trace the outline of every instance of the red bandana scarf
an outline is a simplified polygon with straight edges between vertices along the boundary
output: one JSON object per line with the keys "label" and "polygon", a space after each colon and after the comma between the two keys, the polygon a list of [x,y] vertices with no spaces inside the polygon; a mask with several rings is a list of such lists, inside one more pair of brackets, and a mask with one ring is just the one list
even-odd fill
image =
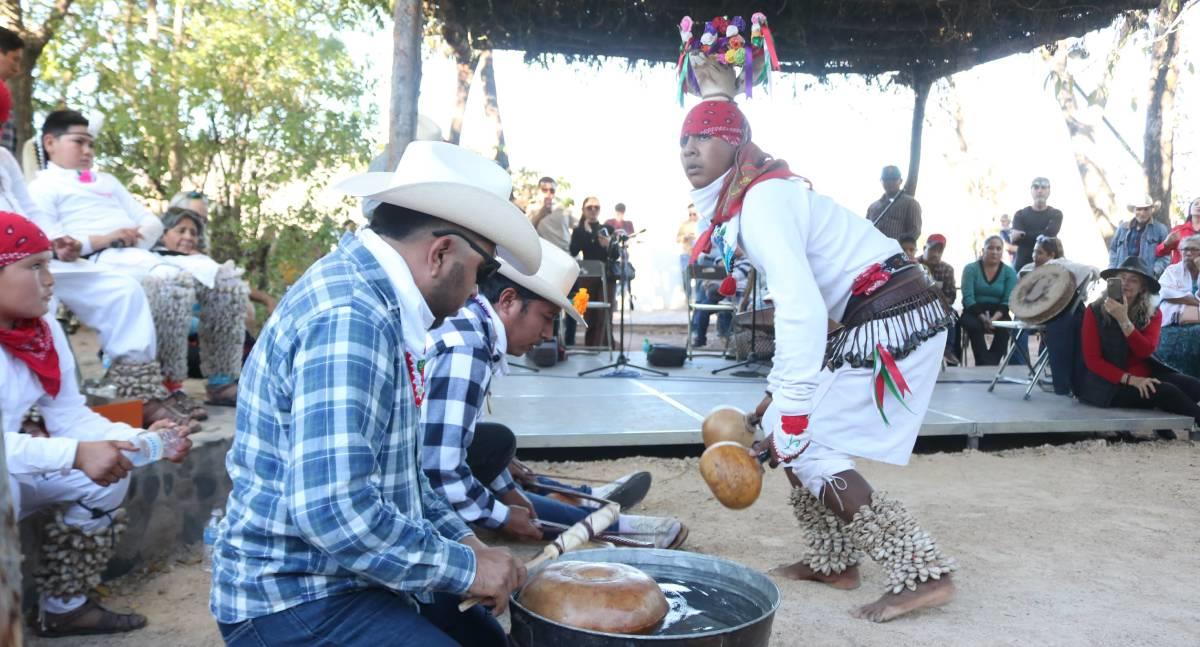
{"label": "red bandana scarf", "polygon": [[738,148],[732,169],[723,183],[717,205],[708,229],[699,236],[693,248],[689,262],[693,265],[700,255],[710,251],[714,229],[740,214],[746,192],[757,183],[770,179],[783,179],[798,176],[790,171],[785,161],[772,158],[751,141],[751,131],[749,123],[735,103],[727,101],[703,101],[695,106],[685,118],[681,133],[681,139],[696,135],[709,135],[717,137]]}
{"label": "red bandana scarf", "polygon": [[[52,334],[49,326],[43,318],[18,321],[12,329],[0,328],[0,346],[27,365],[39,379],[46,392],[53,398],[58,395],[61,385],[61,376],[58,356],[54,347]],[[20,215],[0,211],[0,267],[8,266],[25,258],[51,249],[51,243],[41,229]]]}

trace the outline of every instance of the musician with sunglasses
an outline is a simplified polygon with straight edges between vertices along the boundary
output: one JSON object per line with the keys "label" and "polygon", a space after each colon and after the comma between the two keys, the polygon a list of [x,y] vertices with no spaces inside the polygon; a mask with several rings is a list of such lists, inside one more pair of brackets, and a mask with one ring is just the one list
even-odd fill
{"label": "musician with sunglasses", "polygon": [[452,145],[439,142],[412,142],[393,173],[365,173],[339,185],[348,194],[377,201],[368,228],[344,235],[336,249],[313,265],[291,288],[265,327],[246,364],[239,393],[237,430],[226,463],[233,485],[214,548],[211,607],[225,641],[230,645],[296,644],[303,641],[347,645],[506,645],[503,629],[480,607],[460,614],[455,607],[464,596],[480,596],[502,613],[512,591],[524,582],[525,568],[507,551],[482,544],[422,474],[420,460],[420,409],[425,399],[426,333],[459,310],[475,289],[498,269],[497,253],[524,272],[537,271],[542,249],[532,226],[508,200],[512,180],[491,161]]}

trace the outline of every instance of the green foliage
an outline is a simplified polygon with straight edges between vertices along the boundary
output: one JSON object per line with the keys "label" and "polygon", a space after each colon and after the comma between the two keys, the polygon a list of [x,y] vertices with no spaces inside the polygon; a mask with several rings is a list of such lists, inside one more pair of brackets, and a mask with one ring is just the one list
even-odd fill
{"label": "green foliage", "polygon": [[314,205],[313,195],[348,165],[362,164],[368,157],[367,135],[377,115],[359,108],[360,97],[372,91],[335,33],[381,19],[378,0],[224,0],[164,2],[77,0],[72,16],[42,56],[36,94],[40,113],[65,105],[105,119],[97,144],[100,164],[148,202],[160,205],[182,189],[200,188],[210,195],[214,258],[233,258],[246,265],[254,284],[263,288],[275,282],[274,266],[314,260],[288,257],[299,252],[328,252],[328,245],[286,246],[275,232],[302,230],[316,241],[329,222],[342,220],[342,208]]}

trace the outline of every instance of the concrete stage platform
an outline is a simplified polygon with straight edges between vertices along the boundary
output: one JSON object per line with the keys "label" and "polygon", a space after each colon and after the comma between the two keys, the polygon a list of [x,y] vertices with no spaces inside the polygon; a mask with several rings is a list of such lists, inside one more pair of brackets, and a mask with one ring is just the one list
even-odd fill
{"label": "concrete stage platform", "polygon": [[[511,426],[522,448],[601,447],[700,444],[700,421],[714,406],[726,404],[748,409],[756,405],[765,393],[766,379],[711,375],[711,370],[732,363],[713,357],[699,357],[664,378],[643,373],[641,377],[600,377],[604,372],[578,378],[577,372],[609,363],[607,352],[592,356],[574,354],[567,362],[533,373],[514,366],[509,376],[495,383],[488,419]],[[936,388],[932,404],[920,433],[924,436],[962,436],[970,448],[984,435],[1191,429],[1191,419],[1152,410],[1100,409],[1036,388],[1029,400],[1023,400],[1025,385],[1000,382],[990,394],[987,389],[996,367],[945,369]],[[643,353],[630,354],[631,362],[647,366]],[[1005,371],[1007,376],[1022,377],[1020,366]]]}

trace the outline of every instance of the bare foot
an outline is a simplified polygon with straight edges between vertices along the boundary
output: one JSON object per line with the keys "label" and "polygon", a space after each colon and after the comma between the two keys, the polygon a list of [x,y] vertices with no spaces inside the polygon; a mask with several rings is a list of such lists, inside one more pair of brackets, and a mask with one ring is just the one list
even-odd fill
{"label": "bare foot", "polygon": [[949,576],[944,576],[939,580],[931,580],[918,585],[915,591],[903,590],[898,594],[886,593],[875,602],[855,609],[851,613],[854,617],[879,622],[885,622],[915,610],[942,606],[953,598],[955,587]]}
{"label": "bare foot", "polygon": [[814,571],[803,561],[788,565],[780,565],[770,570],[768,574],[773,574],[790,579],[805,581],[814,581],[827,584],[834,588],[842,590],[851,590],[856,589],[860,586],[861,582],[857,566],[851,566],[841,573],[832,573],[828,575]]}

